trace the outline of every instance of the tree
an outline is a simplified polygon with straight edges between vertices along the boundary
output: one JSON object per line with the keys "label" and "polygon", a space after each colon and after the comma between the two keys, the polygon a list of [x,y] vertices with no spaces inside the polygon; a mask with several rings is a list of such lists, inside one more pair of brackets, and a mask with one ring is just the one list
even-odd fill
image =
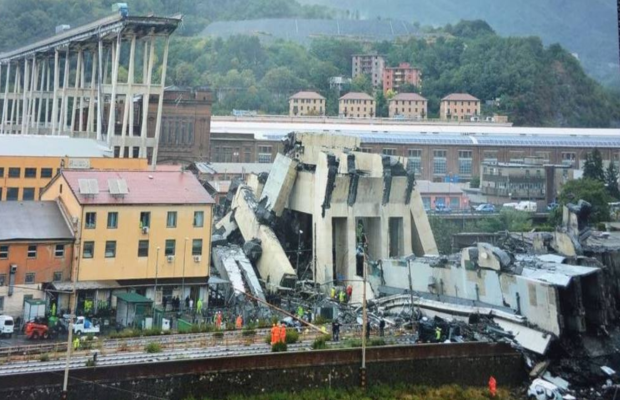
{"label": "tree", "polygon": [[603,169],[603,163],[601,154],[599,150],[595,148],[593,151],[587,154],[583,170],[583,177],[587,179],[591,179],[596,180],[601,182],[605,182],[605,173]]}
{"label": "tree", "polygon": [[419,93],[419,92],[418,88],[414,85],[410,83],[405,83],[401,85],[400,85],[398,89],[398,93]]}
{"label": "tree", "polygon": [[590,179],[584,178],[567,182],[562,189],[559,198],[559,203],[563,206],[569,203],[576,203],[580,200],[584,200],[590,203],[593,207],[591,217],[591,222],[595,223],[609,220],[610,215],[608,203],[613,200],[607,191],[603,182],[595,179]]}
{"label": "tree", "polygon": [[480,188],[480,177],[478,176],[473,176],[470,182],[470,188]]}
{"label": "tree", "polygon": [[612,160],[609,165],[606,171],[605,178],[605,184],[608,192],[610,196],[617,200],[620,200],[620,189],[618,184],[619,174],[616,164]]}
{"label": "tree", "polygon": [[382,91],[378,91],[375,97],[376,111],[376,116],[379,117],[384,117],[384,118],[389,116],[389,113],[388,102]]}
{"label": "tree", "polygon": [[361,74],[353,78],[351,85],[351,91],[356,92],[363,92],[372,95],[373,90],[372,83],[367,75]]}
{"label": "tree", "polygon": [[194,65],[186,62],[182,62],[175,67],[174,72],[174,83],[179,86],[194,86],[198,77],[198,73]]}

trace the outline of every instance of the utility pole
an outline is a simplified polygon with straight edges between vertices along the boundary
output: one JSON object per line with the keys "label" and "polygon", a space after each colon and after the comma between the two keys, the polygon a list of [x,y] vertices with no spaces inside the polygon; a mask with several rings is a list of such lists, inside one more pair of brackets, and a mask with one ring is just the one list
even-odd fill
{"label": "utility pole", "polygon": [[158,245],[156,252],[156,266],[155,277],[154,296],[154,305],[156,305],[157,298],[157,294],[158,274],[158,263],[160,248]]}
{"label": "utility pole", "polygon": [[185,291],[184,293],[185,285],[185,275],[186,255],[186,249],[189,238],[186,237],[184,243],[183,263],[182,282],[182,287],[181,304],[184,305],[184,301]]}
{"label": "utility pole", "polygon": [[73,333],[73,326],[77,304],[77,283],[79,267],[79,261],[81,256],[79,252],[81,239],[80,241],[79,237],[77,242],[74,246],[75,262],[75,267],[73,268],[72,281],[73,286],[70,301],[70,306],[67,344],[66,359],[63,383],[63,389],[61,393],[61,399],[66,400],[68,396],[68,384],[70,361],[72,355],[73,345],[72,347]]}
{"label": "utility pole", "polygon": [[366,345],[367,323],[367,313],[366,290],[367,269],[366,266],[366,249],[364,249],[363,254],[363,303],[362,326],[362,364],[360,369],[360,373],[361,387],[365,389],[366,385]]}

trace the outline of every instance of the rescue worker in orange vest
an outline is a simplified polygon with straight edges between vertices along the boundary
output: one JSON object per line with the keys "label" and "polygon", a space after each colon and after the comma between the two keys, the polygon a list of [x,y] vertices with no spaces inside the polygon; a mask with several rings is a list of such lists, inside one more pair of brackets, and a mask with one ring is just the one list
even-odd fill
{"label": "rescue worker in orange vest", "polygon": [[237,319],[236,320],[236,329],[242,329],[243,324],[241,315],[238,315]]}
{"label": "rescue worker in orange vest", "polygon": [[218,312],[216,316],[216,327],[219,331],[221,328],[222,320],[222,316],[221,312]]}
{"label": "rescue worker in orange vest", "polygon": [[274,323],[271,329],[271,345],[273,345],[278,342],[279,330],[275,323]]}
{"label": "rescue worker in orange vest", "polygon": [[282,343],[286,343],[286,328],[285,324],[282,323],[280,327],[280,331],[279,338]]}
{"label": "rescue worker in orange vest", "polygon": [[497,384],[496,380],[492,375],[489,380],[489,390],[492,397],[496,397]]}

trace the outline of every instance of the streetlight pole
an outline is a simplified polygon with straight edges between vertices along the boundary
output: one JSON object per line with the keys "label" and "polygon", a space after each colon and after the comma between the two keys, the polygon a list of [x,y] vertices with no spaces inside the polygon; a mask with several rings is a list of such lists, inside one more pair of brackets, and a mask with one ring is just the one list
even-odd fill
{"label": "streetlight pole", "polygon": [[160,248],[158,245],[156,252],[156,266],[155,277],[154,296],[154,304],[156,305],[157,298],[157,294],[158,274],[158,263]]}
{"label": "streetlight pole", "polygon": [[[185,275],[186,255],[186,249],[189,238],[186,237],[185,240],[184,244],[183,263],[182,282],[182,292],[181,296],[182,300],[184,300],[185,292],[184,293],[185,283]],[[180,301],[182,302],[180,303],[184,305],[184,301]]]}

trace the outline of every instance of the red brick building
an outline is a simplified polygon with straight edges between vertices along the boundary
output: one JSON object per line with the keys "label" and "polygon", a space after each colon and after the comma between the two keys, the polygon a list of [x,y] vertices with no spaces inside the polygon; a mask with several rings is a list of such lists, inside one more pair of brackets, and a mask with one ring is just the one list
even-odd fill
{"label": "red brick building", "polygon": [[383,91],[385,95],[390,90],[398,92],[401,85],[406,84],[411,84],[419,88],[422,83],[422,72],[418,69],[413,67],[408,63],[400,63],[398,67],[386,67],[383,71]]}

